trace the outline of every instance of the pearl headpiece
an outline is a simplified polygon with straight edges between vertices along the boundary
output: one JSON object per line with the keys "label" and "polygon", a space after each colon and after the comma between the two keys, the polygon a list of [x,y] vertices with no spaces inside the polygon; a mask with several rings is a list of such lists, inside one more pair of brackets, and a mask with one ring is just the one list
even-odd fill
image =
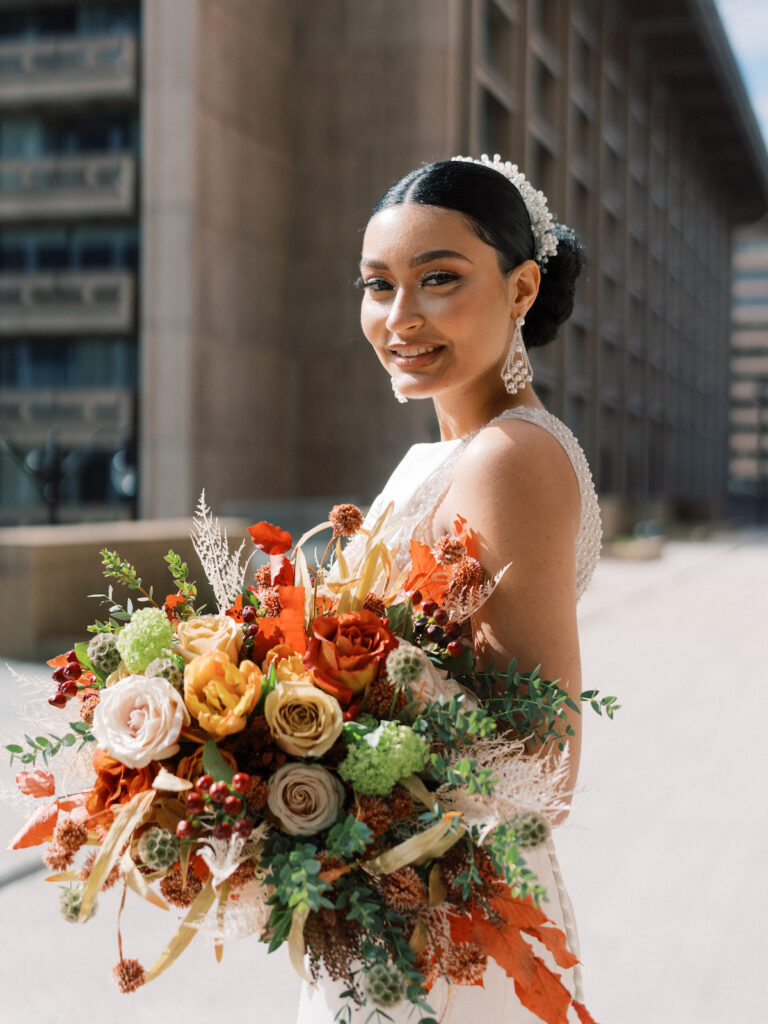
{"label": "pearl headpiece", "polygon": [[535,260],[544,271],[549,256],[554,256],[557,251],[558,241],[555,231],[555,221],[548,207],[547,198],[542,192],[535,189],[515,164],[502,161],[498,153],[491,159],[486,153],[478,159],[462,156],[454,156],[452,160],[457,161],[470,162],[488,167],[499,172],[511,182],[518,190],[528,211],[535,245]]}

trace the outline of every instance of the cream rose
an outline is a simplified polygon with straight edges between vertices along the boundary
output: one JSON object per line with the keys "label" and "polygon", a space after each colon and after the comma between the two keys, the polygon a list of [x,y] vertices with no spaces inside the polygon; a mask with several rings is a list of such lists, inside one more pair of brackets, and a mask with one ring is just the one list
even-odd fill
{"label": "cream rose", "polygon": [[153,760],[161,760],[177,753],[179,749],[178,740],[182,726],[190,722],[190,716],[178,691],[165,679],[130,675],[102,691],[93,716],[92,731],[99,748],[129,768],[143,768]]}
{"label": "cream rose", "polygon": [[224,615],[199,615],[179,623],[177,629],[177,650],[185,662],[189,662],[195,657],[217,649],[223,651],[232,663],[237,663],[238,652],[242,642],[242,628],[232,617]]}
{"label": "cream rose", "polygon": [[279,682],[265,700],[264,713],[274,740],[280,748],[290,755],[298,757],[321,757],[335,742],[341,733],[343,724],[343,713],[339,702],[333,697],[308,682],[292,681]]}
{"label": "cream rose", "polygon": [[313,835],[331,826],[338,818],[345,792],[341,781],[321,766],[289,762],[276,771],[268,780],[269,790],[268,807],[286,833],[294,835]]}

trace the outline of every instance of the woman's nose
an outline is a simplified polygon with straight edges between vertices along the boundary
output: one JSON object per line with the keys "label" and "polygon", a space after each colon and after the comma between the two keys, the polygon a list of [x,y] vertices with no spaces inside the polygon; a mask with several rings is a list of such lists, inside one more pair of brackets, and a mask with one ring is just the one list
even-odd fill
{"label": "woman's nose", "polygon": [[416,296],[409,289],[400,288],[395,292],[393,301],[390,307],[386,322],[386,329],[393,334],[400,334],[422,325],[424,319],[419,310]]}

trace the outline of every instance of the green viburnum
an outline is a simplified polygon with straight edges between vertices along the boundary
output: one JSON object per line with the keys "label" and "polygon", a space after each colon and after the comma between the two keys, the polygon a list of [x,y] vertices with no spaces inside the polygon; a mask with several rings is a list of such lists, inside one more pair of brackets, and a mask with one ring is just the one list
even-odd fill
{"label": "green viburnum", "polygon": [[423,771],[428,764],[430,752],[428,743],[408,726],[394,721],[382,721],[378,728],[367,733],[351,746],[346,757],[337,771],[343,780],[351,782],[357,793],[368,796],[388,794],[400,778]]}
{"label": "green viburnum", "polygon": [[159,608],[145,608],[134,612],[130,622],[119,632],[117,639],[117,646],[121,656],[131,673],[142,673],[150,662],[162,656],[163,652],[171,646],[173,633],[171,625],[166,616]]}

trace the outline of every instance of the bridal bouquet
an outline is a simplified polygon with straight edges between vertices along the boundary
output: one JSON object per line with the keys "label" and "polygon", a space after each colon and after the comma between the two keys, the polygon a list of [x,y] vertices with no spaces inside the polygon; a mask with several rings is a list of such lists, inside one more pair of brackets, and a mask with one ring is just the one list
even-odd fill
{"label": "bridal bouquet", "polygon": [[[579,708],[562,687],[515,668],[480,670],[465,634],[471,617],[495,585],[483,577],[472,532],[461,518],[433,548],[412,540],[406,567],[400,570],[387,540],[390,509],[366,530],[358,508],[342,504],[295,545],[284,530],[261,521],[248,531],[265,564],[249,571],[243,544],[234,553],[202,497],[192,537],[218,607],[204,610],[186,564],[171,550],[166,557],[175,591],[160,602],[118,553],[102,550],[108,617],[87,627],[92,636],[50,663],[56,688],[45,709],[64,723],[8,746],[19,792],[36,807],[10,847],[48,843],[45,855],[66,921],[88,922],[104,890],[120,886],[168,912],[172,905],[183,913],[167,946],[149,969],[123,952],[118,920],[120,959],[113,972],[121,991],[130,992],[164,972],[201,930],[212,938],[217,959],[228,939],[254,934],[273,950],[285,942],[299,975],[310,981],[322,972],[343,983],[348,1004],[384,1010],[406,999],[430,1022],[429,989],[441,975],[454,984],[480,984],[490,955],[514,980],[519,1000],[544,1021],[562,1021],[572,997],[524,938],[540,939],[563,969],[577,962],[539,906],[545,892],[525,863],[525,850],[547,840],[550,818],[562,809],[564,765],[556,755],[531,752],[539,744],[562,748],[568,733],[567,711]],[[311,568],[304,548],[322,530],[332,531],[326,550]],[[590,691],[580,697],[611,716],[616,702]],[[573,1004],[582,1021],[591,1020],[582,1005]]]}

